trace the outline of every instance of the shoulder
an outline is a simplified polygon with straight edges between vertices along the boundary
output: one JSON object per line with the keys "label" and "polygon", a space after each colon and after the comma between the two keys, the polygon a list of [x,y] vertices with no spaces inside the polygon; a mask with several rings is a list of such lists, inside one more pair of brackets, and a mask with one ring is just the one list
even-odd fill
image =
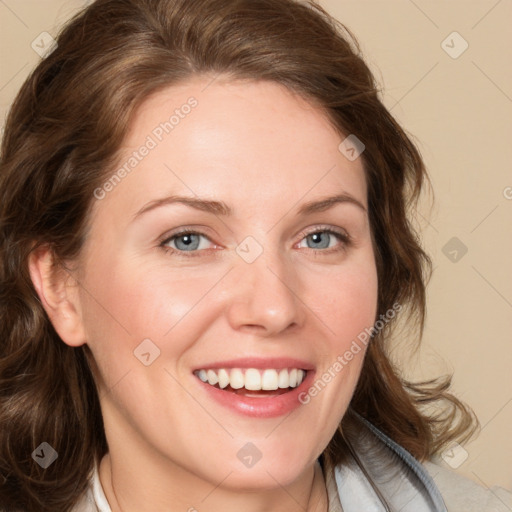
{"label": "shoulder", "polygon": [[[512,512],[512,492],[497,487],[487,488],[438,464],[436,460],[421,463],[408,452],[376,427],[360,416],[358,421],[362,427],[350,439],[350,443],[354,448],[354,452],[357,456],[354,460],[363,470],[363,474],[352,464],[357,480],[368,481],[372,488],[367,487],[367,494],[379,497],[373,510],[399,510],[413,512],[425,511],[432,512]],[[368,510],[368,507],[359,506],[348,510]],[[339,490],[343,491],[343,481],[339,481]],[[378,501],[383,504],[390,503],[391,507],[380,506]],[[345,491],[350,494],[351,488]]]}
{"label": "shoulder", "polygon": [[453,471],[431,462],[424,462],[423,465],[433,479],[441,494],[446,505],[448,512],[510,512],[512,509],[512,493],[502,488],[496,487],[486,488],[481,486],[475,482],[458,474]]}

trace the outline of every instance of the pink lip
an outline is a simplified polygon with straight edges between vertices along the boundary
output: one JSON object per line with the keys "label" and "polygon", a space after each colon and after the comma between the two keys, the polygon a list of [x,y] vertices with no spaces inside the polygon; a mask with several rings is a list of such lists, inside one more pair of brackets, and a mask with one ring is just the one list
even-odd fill
{"label": "pink lip", "polygon": [[314,370],[314,366],[306,361],[301,360],[294,358],[284,358],[280,357],[270,358],[265,358],[247,357],[245,358],[235,359],[213,362],[215,363],[206,363],[202,366],[197,366],[194,371],[202,369],[239,368],[274,369],[295,368],[307,370]]}
{"label": "pink lip", "polygon": [[[305,378],[299,386],[283,394],[275,396],[248,397],[243,395],[239,395],[213,386],[200,380],[198,376],[194,376],[199,386],[207,393],[209,397],[221,405],[241,415],[257,418],[269,418],[278,417],[289,413],[304,404],[298,398],[306,395],[314,380],[315,371],[309,370],[306,374]],[[287,366],[294,368],[302,366],[295,363]],[[274,366],[264,366],[267,368],[277,368]],[[256,367],[254,366],[248,365],[248,367]]]}

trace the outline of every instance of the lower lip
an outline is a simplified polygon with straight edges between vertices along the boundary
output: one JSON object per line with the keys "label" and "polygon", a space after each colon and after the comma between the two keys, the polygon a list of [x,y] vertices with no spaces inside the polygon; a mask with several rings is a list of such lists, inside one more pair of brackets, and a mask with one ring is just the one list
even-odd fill
{"label": "lower lip", "polygon": [[309,388],[315,372],[309,369],[302,383],[297,387],[283,394],[274,396],[250,397],[223,390],[202,381],[197,377],[195,377],[198,382],[214,401],[240,414],[252,417],[267,418],[278,417],[289,413],[302,405],[298,397]]}

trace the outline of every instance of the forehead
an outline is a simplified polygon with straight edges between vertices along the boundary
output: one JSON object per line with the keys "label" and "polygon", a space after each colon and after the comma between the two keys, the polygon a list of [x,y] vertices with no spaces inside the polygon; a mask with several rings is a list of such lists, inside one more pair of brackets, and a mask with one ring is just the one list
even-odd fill
{"label": "forehead", "polygon": [[290,207],[302,198],[309,200],[337,192],[350,193],[366,205],[366,186],[361,158],[350,162],[338,148],[345,136],[337,131],[319,107],[276,83],[264,82],[214,80],[210,78],[200,78],[161,90],[144,101],[135,114],[121,150],[116,169],[125,168],[124,176],[107,197],[109,203],[123,202],[134,208],[165,193],[184,193],[206,197],[220,197],[235,208],[240,203],[256,212],[263,205],[286,204]]}

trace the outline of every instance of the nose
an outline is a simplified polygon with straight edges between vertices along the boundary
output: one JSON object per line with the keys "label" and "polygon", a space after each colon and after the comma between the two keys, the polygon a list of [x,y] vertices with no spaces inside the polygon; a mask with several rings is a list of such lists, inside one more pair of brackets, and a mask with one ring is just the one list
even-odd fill
{"label": "nose", "polygon": [[306,313],[306,306],[299,296],[300,292],[298,288],[299,280],[293,267],[289,261],[285,261],[283,256],[277,249],[271,251],[265,250],[253,263],[248,263],[241,258],[236,264],[238,268],[233,272],[231,278],[227,311],[228,321],[233,329],[251,332],[264,337],[268,337],[282,333],[287,330],[291,330],[303,325]]}

